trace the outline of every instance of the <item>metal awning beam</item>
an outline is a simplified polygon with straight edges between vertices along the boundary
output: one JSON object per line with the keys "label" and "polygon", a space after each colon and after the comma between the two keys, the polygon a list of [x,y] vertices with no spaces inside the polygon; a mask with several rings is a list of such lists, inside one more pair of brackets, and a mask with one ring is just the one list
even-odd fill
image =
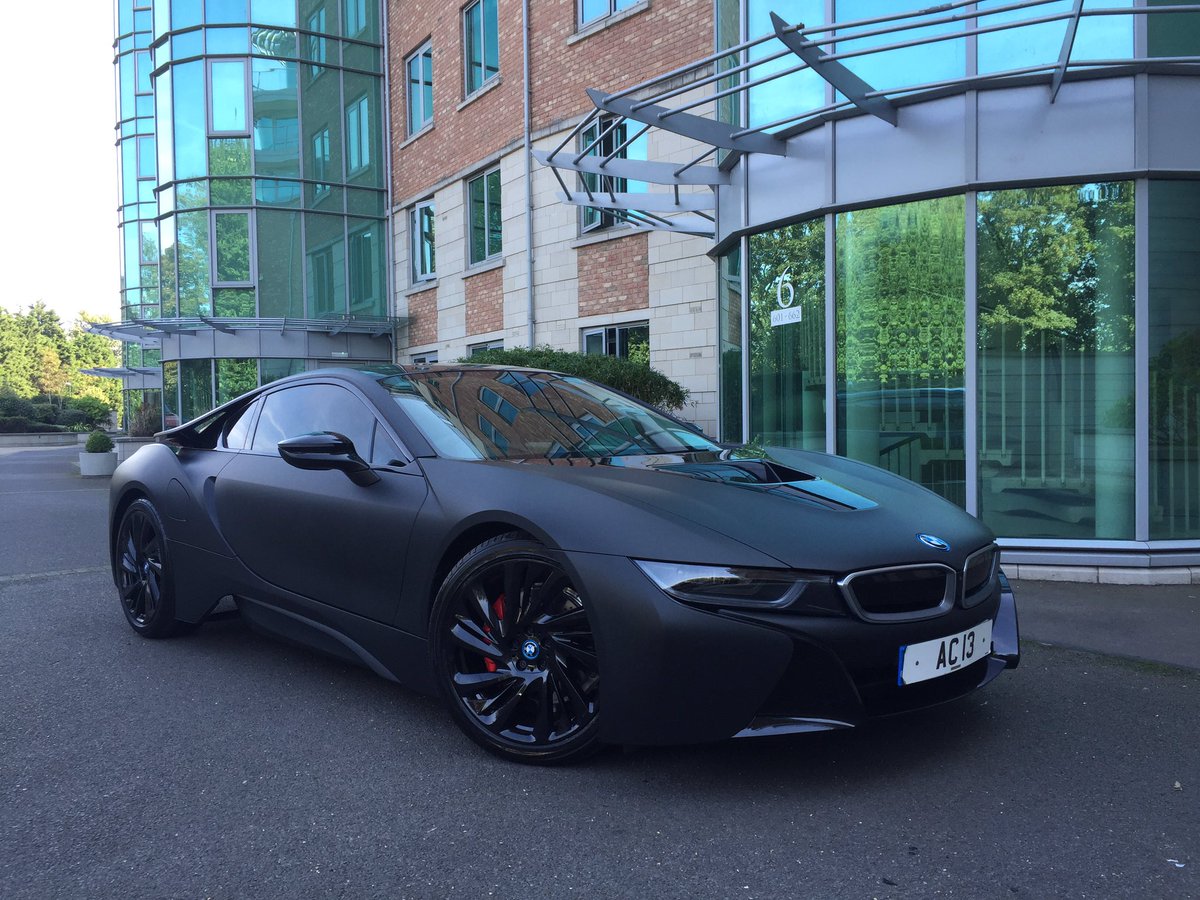
{"label": "metal awning beam", "polygon": [[[680,166],[674,163],[615,158],[602,166],[599,157],[585,157],[577,163],[571,163],[564,157],[551,162],[549,152],[536,150],[531,153],[536,160],[544,165],[582,173],[609,175],[630,180],[669,185],[678,184],[708,186],[712,187],[729,184],[729,174],[714,167],[698,167],[691,163]],[[696,160],[702,159],[714,151],[710,150]]]}
{"label": "metal awning beam", "polygon": [[791,26],[772,11],[771,18],[776,37],[805,62],[810,68],[844,95],[858,108],[892,125],[897,126],[897,108],[885,96],[867,97],[874,89],[842,64],[828,57],[819,47],[809,44],[795,31],[804,25]]}
{"label": "metal awning beam", "polygon": [[715,196],[710,192],[694,194],[681,194],[677,200],[671,193],[648,193],[644,192],[630,193],[620,192],[611,194],[609,199],[594,197],[589,198],[584,192],[568,192],[560,196],[565,201],[576,205],[606,209],[635,209],[645,212],[665,213],[710,211],[715,210]]}
{"label": "metal awning beam", "polygon": [[1074,0],[1072,15],[1068,22],[1058,60],[1058,65],[1052,77],[1050,102],[1053,104],[1062,85],[1069,62],[1080,19],[1083,4],[1083,0]]}
{"label": "metal awning beam", "polygon": [[587,93],[597,108],[614,115],[618,115],[660,128],[708,145],[746,153],[754,152],[778,156],[786,156],[786,144],[770,135],[755,134],[737,138],[731,137],[736,128],[727,124],[685,113],[667,115],[671,110],[657,105],[645,106],[635,110],[636,103],[626,98],[614,98],[597,89],[588,89]]}

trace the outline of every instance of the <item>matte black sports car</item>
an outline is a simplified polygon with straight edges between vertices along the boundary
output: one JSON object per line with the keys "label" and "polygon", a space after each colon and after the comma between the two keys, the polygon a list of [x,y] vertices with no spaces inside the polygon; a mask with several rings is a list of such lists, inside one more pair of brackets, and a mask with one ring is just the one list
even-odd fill
{"label": "matte black sports car", "polygon": [[164,432],[116,470],[111,489],[110,544],[113,573],[128,622],[145,637],[162,637],[201,623],[223,597],[232,596],[250,626],[362,663],[384,677],[442,695],[459,726],[484,748],[509,758],[542,763],[576,758],[603,743],[660,744],[851,727],[875,716],[923,707],[963,695],[1018,663],[1017,616],[990,531],[936,494],[877,468],[824,454],[777,448],[721,448],[682,422],[587,380],[539,371],[465,366],[315,371],[261,387],[184,426]]}

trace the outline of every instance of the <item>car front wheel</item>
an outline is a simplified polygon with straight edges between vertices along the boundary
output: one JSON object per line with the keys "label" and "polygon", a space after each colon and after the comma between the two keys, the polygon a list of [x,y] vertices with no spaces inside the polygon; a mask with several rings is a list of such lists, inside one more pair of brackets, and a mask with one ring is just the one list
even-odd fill
{"label": "car front wheel", "polygon": [[176,620],[173,587],[173,579],[163,526],[156,509],[148,500],[141,498],[133,501],[121,517],[114,553],[114,573],[124,613],[131,627],[142,636],[150,638],[165,637],[190,630],[191,626]]}
{"label": "car front wheel", "polygon": [[431,621],[431,659],[440,689],[457,723],[471,738],[491,752],[514,761],[546,764],[573,761],[599,747],[597,709],[599,674],[596,651],[585,600],[553,553],[536,541],[512,532],[489,540],[472,549],[450,570],[435,600]]}

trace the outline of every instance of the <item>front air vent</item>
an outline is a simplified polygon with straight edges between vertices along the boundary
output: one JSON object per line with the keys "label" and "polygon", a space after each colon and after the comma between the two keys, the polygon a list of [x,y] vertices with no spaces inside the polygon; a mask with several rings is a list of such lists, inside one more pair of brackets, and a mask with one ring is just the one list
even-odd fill
{"label": "front air vent", "polygon": [[981,602],[989,595],[991,586],[997,574],[1000,553],[997,546],[993,544],[980,550],[968,557],[964,572],[964,591],[963,606],[969,607]]}
{"label": "front air vent", "polygon": [[941,614],[953,606],[957,589],[957,576],[954,570],[941,564],[920,564],[884,568],[853,573],[840,581],[839,585],[851,609],[865,620],[883,622],[920,620]]}

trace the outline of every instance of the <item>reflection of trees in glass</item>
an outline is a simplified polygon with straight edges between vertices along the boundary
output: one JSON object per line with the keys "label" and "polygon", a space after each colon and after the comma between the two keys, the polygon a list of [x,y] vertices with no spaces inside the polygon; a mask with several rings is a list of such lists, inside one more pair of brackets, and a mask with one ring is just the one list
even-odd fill
{"label": "reflection of trees in glass", "polygon": [[838,377],[848,383],[876,379],[885,387],[903,376],[960,383],[966,362],[963,317],[965,298],[964,243],[964,198],[957,196],[839,214],[837,230]]}
{"label": "reflection of trees in glass", "polygon": [[[751,435],[770,443],[788,443],[823,450],[825,439],[825,227],[823,217],[750,238],[749,290]],[[781,309],[800,310],[801,321],[773,326],[771,314]]]}
{"label": "reflection of trees in glass", "polygon": [[210,284],[209,253],[209,216],[207,212],[190,212],[177,215],[178,239],[177,250],[179,311],[183,316],[209,315],[211,311],[209,296]]}
{"label": "reflection of trees in glass", "polygon": [[979,323],[981,346],[991,342],[993,329],[1010,325],[1025,349],[1037,335],[1066,339],[1068,349],[1089,348],[1130,353],[1133,333],[1133,242],[1134,214],[1132,185],[1126,182],[1097,185],[1067,185],[982,193],[978,195]]}
{"label": "reflection of trees in glass", "polygon": [[252,358],[218,359],[216,363],[216,401],[219,405],[237,397],[256,387],[258,383],[258,375],[257,360]]}

